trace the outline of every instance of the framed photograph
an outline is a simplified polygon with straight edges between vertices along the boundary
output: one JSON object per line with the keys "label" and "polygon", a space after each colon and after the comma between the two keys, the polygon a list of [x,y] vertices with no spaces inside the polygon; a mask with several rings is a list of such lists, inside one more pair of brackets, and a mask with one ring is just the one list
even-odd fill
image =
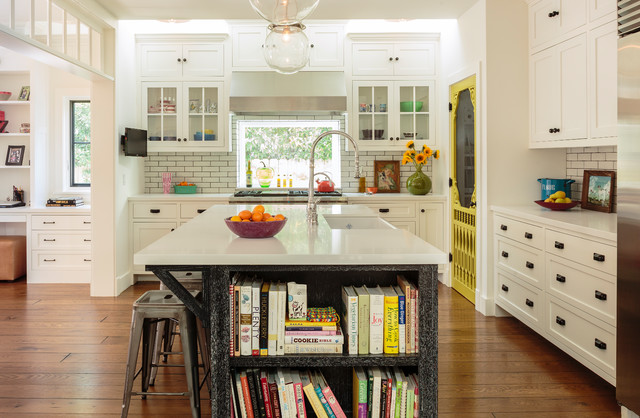
{"label": "framed photograph", "polygon": [[0,122],[0,133],[5,133],[5,129],[9,121],[3,120],[1,121]]}
{"label": "framed photograph", "polygon": [[5,165],[10,166],[20,166],[22,165],[25,149],[25,145],[8,145],[7,153]]}
{"label": "framed photograph", "polygon": [[605,171],[585,170],[583,179],[581,208],[585,209],[609,213],[612,212],[613,202],[613,191],[615,187],[615,171]]}
{"label": "framed photograph", "polygon": [[378,193],[400,193],[400,161],[375,161],[374,163],[374,184],[377,189]]}
{"label": "framed photograph", "polygon": [[21,89],[18,99],[18,100],[23,101],[28,101],[30,96],[30,86],[23,86]]}

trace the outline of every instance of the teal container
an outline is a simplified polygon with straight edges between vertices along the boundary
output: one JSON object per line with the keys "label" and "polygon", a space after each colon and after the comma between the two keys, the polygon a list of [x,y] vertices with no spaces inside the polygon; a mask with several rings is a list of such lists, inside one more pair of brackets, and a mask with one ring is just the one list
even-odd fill
{"label": "teal container", "polygon": [[541,183],[541,200],[546,200],[549,196],[557,191],[564,191],[567,197],[571,198],[571,184],[575,182],[575,180],[569,179],[559,179],[541,178],[536,180]]}
{"label": "teal container", "polygon": [[192,194],[196,193],[197,185],[189,186],[185,186],[175,185],[174,188],[174,192],[177,194]]}

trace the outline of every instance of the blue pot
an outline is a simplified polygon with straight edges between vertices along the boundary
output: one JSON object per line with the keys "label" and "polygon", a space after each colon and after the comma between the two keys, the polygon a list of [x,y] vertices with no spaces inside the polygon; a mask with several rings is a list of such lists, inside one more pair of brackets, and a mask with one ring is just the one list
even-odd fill
{"label": "blue pot", "polygon": [[567,197],[571,198],[571,184],[575,182],[575,180],[569,179],[557,179],[541,178],[536,180],[541,183],[541,200],[546,200],[549,196],[557,191],[564,191]]}

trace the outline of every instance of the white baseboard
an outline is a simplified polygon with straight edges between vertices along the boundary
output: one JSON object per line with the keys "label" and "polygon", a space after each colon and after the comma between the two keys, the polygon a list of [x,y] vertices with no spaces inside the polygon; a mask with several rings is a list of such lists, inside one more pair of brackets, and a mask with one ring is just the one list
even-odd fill
{"label": "white baseboard", "polygon": [[640,418],[639,416],[632,411],[623,406],[621,406],[621,418]]}
{"label": "white baseboard", "polygon": [[133,285],[133,276],[130,271],[116,278],[116,295],[119,295],[125,290],[132,285]]}
{"label": "white baseboard", "polygon": [[484,298],[480,294],[478,290],[476,290],[475,300],[475,304],[476,310],[486,316],[496,316],[496,306],[493,299]]}
{"label": "white baseboard", "polygon": [[30,270],[27,274],[27,283],[31,284],[34,283],[69,284],[89,284],[91,281],[91,270],[55,270],[51,271],[39,270]]}

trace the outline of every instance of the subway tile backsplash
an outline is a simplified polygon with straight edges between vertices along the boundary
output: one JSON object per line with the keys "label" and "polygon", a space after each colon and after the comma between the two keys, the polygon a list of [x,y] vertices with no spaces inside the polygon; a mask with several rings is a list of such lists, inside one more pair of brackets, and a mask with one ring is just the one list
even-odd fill
{"label": "subway tile backsplash", "polygon": [[[588,147],[568,148],[566,151],[566,177],[576,181],[572,185],[571,193],[574,200],[581,200],[582,192],[583,175],[585,170],[596,170],[617,171],[617,146],[604,146],[602,147]],[[613,192],[614,196],[613,203],[615,212],[617,201],[617,187]]]}
{"label": "subway tile backsplash", "polygon": [[[233,193],[236,187],[237,168],[236,163],[237,138],[235,126],[236,121],[242,119],[270,120],[277,119],[271,116],[233,116],[232,121],[232,151],[227,153],[214,152],[171,152],[149,153],[145,160],[145,194],[163,193],[162,172],[172,172],[172,184],[184,181],[198,185],[197,193]],[[398,151],[361,151],[359,155],[362,175],[366,178],[367,187],[373,186],[373,169],[375,160],[394,160],[401,161],[404,148],[398,147]],[[354,174],[354,151],[345,151],[342,146],[341,157],[341,176],[343,192],[358,192],[358,179],[353,178]],[[401,166],[400,179],[401,191],[406,191],[404,187],[406,180],[414,171],[413,165]],[[287,120],[297,119],[301,120],[318,119],[327,119],[326,114],[316,116],[286,116]],[[331,119],[340,121],[341,129],[345,130],[345,116],[330,116]],[[432,176],[432,160],[422,170],[428,175]]]}

